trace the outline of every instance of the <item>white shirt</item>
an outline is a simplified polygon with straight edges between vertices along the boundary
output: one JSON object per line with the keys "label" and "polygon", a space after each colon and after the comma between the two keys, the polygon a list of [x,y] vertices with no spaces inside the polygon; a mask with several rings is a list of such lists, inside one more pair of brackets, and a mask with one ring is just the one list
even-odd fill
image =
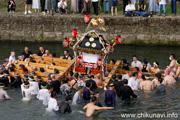
{"label": "white shirt", "polygon": [[[68,5],[67,4],[65,1],[62,1],[58,2],[58,8],[62,8],[65,9],[67,7],[64,7]],[[64,5],[61,6],[61,3],[64,2]]]}
{"label": "white shirt", "polygon": [[48,103],[48,107],[47,110],[50,111],[54,111],[52,110],[57,111],[59,110],[59,107],[57,103],[57,100],[51,97],[50,98]]}
{"label": "white shirt", "polygon": [[39,90],[37,97],[37,99],[42,100],[44,99],[44,95],[46,94],[48,90],[46,89],[43,89]]}
{"label": "white shirt", "polygon": [[10,56],[9,58],[9,62],[12,63],[16,60],[15,57],[14,55],[14,57]]}
{"label": "white shirt", "polygon": [[98,0],[92,0],[92,2],[98,2]]}
{"label": "white shirt", "polygon": [[138,60],[135,64],[134,60],[131,64],[132,67],[138,67],[138,69],[141,65],[141,62],[139,61]]}
{"label": "white shirt", "polygon": [[34,90],[33,87],[29,87],[29,89],[23,89],[25,88],[21,86],[21,88],[23,99],[21,99],[27,101],[31,100],[31,92],[35,91]]}
{"label": "white shirt", "polygon": [[133,77],[131,77],[128,82],[128,84],[132,89],[133,90],[137,89],[138,91],[139,87],[138,79],[134,80]]}
{"label": "white shirt", "polygon": [[166,4],[166,0],[160,0],[159,4]]}
{"label": "white shirt", "polygon": [[35,90],[30,93],[33,95],[37,95],[39,91],[39,86],[37,82],[33,81],[30,81],[32,82],[28,82],[33,86],[30,86],[30,88],[33,87],[34,89]]}
{"label": "white shirt", "polygon": [[126,79],[129,80],[129,78],[128,74],[126,74],[122,76],[122,80]]}
{"label": "white shirt", "polygon": [[128,4],[125,9],[126,13],[128,11],[134,11],[135,9],[135,8],[134,4]]}
{"label": "white shirt", "polygon": [[46,92],[44,95],[43,101],[43,105],[47,106],[50,98],[51,93]]}

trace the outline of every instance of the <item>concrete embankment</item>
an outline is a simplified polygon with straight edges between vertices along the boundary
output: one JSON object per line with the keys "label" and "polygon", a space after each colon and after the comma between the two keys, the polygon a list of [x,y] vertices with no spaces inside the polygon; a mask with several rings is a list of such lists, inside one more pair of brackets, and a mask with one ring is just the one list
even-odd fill
{"label": "concrete embankment", "polygon": [[[51,41],[54,42],[59,41],[63,41],[64,37],[71,37],[71,31],[76,27],[80,33],[80,35],[84,34],[87,26],[84,21],[84,16],[74,15],[57,15],[53,16],[33,15],[26,15],[12,14],[2,13],[0,16],[0,40],[21,41],[47,42]],[[106,36],[106,38],[110,40],[114,38],[121,33],[123,40],[122,44],[152,44],[159,45],[157,44],[174,45],[180,45],[180,17],[154,17],[150,18],[136,17],[131,18],[123,17],[115,16],[117,17],[104,16],[106,27],[107,31],[101,33]]]}

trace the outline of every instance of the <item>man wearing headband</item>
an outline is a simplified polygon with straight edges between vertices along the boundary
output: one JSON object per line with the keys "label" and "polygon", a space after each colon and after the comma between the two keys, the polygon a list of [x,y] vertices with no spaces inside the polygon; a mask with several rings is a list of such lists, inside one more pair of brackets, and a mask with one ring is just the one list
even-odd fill
{"label": "man wearing headband", "polygon": [[138,75],[137,71],[136,73],[135,71],[130,79],[129,78],[128,84],[132,89],[133,90],[137,91],[139,88]]}
{"label": "man wearing headband", "polygon": [[159,67],[159,63],[158,62],[154,62],[153,65],[154,66],[150,68],[150,72],[155,73],[156,73],[156,74],[161,72],[159,68],[157,67]]}
{"label": "man wearing headband", "polygon": [[141,62],[137,60],[137,56],[133,56],[133,62],[131,64],[132,67],[138,67],[138,69],[141,65]]}
{"label": "man wearing headband", "polygon": [[137,98],[137,94],[136,96],[130,86],[128,86],[128,81],[126,78],[124,81],[123,79],[124,86],[121,87],[120,90],[117,95],[119,98],[120,96],[122,100],[128,100],[132,98],[130,97]]}
{"label": "man wearing headband", "polygon": [[2,83],[0,83],[0,100],[3,99],[11,99],[7,93],[4,89],[5,85]]}
{"label": "man wearing headband", "polygon": [[180,81],[180,61],[176,61],[176,65],[177,69],[176,74],[174,77],[176,80]]}
{"label": "man wearing headband", "polygon": [[43,103],[44,106],[47,106],[51,95],[52,90],[53,92],[53,87],[51,85],[47,85],[47,87],[48,91],[44,94]]}
{"label": "man wearing headband", "polygon": [[[22,100],[26,101],[30,101],[32,97],[31,94],[34,90],[32,86],[33,85],[29,85],[31,84],[27,81],[25,81],[23,85],[22,83],[21,89],[23,98]],[[31,87],[30,88],[30,86],[31,86]]]}
{"label": "man wearing headband", "polygon": [[114,107],[115,105],[116,98],[116,94],[114,89],[114,85],[112,82],[109,86],[109,88],[110,89],[106,90],[105,95],[105,102],[106,106],[110,107]]}
{"label": "man wearing headband", "polygon": [[143,77],[143,81],[142,81],[140,86],[141,88],[141,90],[146,91],[153,91],[154,89],[154,85],[152,81],[150,79],[149,81],[149,77],[151,76],[147,75]]}
{"label": "man wearing headband", "polygon": [[175,54],[170,54],[169,60],[171,61],[169,65],[171,69],[171,70],[176,71],[177,67],[176,69],[176,63],[175,56],[176,58]]}
{"label": "man wearing headband", "polygon": [[48,103],[48,108],[45,110],[50,111],[58,111],[59,109],[60,102],[56,100],[57,94],[54,90],[51,94],[51,96]]}
{"label": "man wearing headband", "polygon": [[164,77],[163,84],[167,86],[168,85],[170,85],[176,83],[175,79],[173,79],[175,78],[171,76],[169,71],[168,73],[165,69],[164,72]]}
{"label": "man wearing headband", "polygon": [[41,91],[40,89],[37,95],[37,99],[42,100],[44,99],[44,96],[47,91],[48,91],[47,87],[47,83],[46,82],[42,82],[41,87]]}
{"label": "man wearing headband", "polygon": [[33,87],[34,91],[33,90],[31,94],[33,95],[32,96],[32,99],[36,99],[36,97],[39,91],[39,84],[35,81],[33,76],[29,76],[29,78],[28,76],[29,82],[31,86],[29,87]]}

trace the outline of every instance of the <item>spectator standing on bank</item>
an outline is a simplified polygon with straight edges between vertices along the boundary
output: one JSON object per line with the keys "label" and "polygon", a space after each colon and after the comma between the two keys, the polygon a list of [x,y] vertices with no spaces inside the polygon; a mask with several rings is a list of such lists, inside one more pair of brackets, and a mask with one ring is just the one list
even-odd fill
{"label": "spectator standing on bank", "polygon": [[123,0],[123,14],[125,14],[125,9],[128,4],[128,1],[130,0]]}
{"label": "spectator standing on bank", "polygon": [[[30,11],[32,3],[32,0],[26,0],[25,9],[25,13],[23,14],[29,14],[27,13],[31,14],[31,11]],[[29,9],[28,11],[26,10]]]}
{"label": "spectator standing on bank", "polygon": [[40,0],[42,13],[44,14],[45,12],[45,4],[46,0]]}
{"label": "spectator standing on bank", "polygon": [[[47,14],[52,14],[52,0],[46,0],[45,3],[45,10],[47,10]],[[55,1],[56,1],[57,0],[55,0]]]}
{"label": "spectator standing on bank", "polygon": [[73,11],[73,14],[79,12],[78,9],[78,0],[71,0],[71,11]]}
{"label": "spectator standing on bank", "polygon": [[110,0],[104,0],[104,13],[105,11],[108,15],[110,11]]}
{"label": "spectator standing on bank", "polygon": [[83,0],[78,0],[78,7],[79,13],[81,13],[83,6]]}
{"label": "spectator standing on bank", "polygon": [[54,0],[54,12],[56,12],[57,8],[57,3],[60,1],[58,0]]}
{"label": "spectator standing on bank", "polygon": [[172,14],[175,14],[176,16],[176,4],[177,0],[171,0],[171,6]]}
{"label": "spectator standing on bank", "polygon": [[84,0],[84,5],[82,6],[84,6],[82,11],[81,14],[85,13],[88,14],[90,13],[90,4],[89,0]]}
{"label": "spectator standing on bank", "polygon": [[102,11],[104,0],[100,0],[100,12],[102,12]]}
{"label": "spectator standing on bank", "polygon": [[117,0],[111,0],[111,12],[113,17],[114,13],[113,15],[114,8],[115,6],[115,15],[119,15],[117,13],[117,4],[118,6]]}
{"label": "spectator standing on bank", "polygon": [[166,0],[160,0],[159,5],[159,17],[161,14],[161,7],[163,7],[163,15],[165,18],[166,12]]}
{"label": "spectator standing on bank", "polygon": [[94,14],[98,15],[98,0],[91,0],[93,7],[94,10]]}
{"label": "spectator standing on bank", "polygon": [[149,12],[151,12],[153,15],[153,12],[158,12],[159,8],[158,10],[158,5],[156,0],[150,0],[149,3],[148,13]]}
{"label": "spectator standing on bank", "polygon": [[[35,8],[35,13],[38,13],[39,15],[40,9],[40,0],[33,0],[32,7],[34,10]],[[38,12],[36,10],[37,8]]]}

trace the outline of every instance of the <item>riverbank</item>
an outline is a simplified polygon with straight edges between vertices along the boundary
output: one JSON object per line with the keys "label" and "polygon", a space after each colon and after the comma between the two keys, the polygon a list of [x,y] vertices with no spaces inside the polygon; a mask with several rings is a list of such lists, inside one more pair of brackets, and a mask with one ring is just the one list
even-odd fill
{"label": "riverbank", "polygon": [[[52,16],[48,15],[44,16],[45,15],[30,15],[16,14],[0,13],[0,40],[13,41],[22,41],[45,42],[56,42],[63,41],[64,37],[71,38],[71,31],[75,28],[77,28],[81,35],[85,33],[85,30],[87,26],[84,22],[84,16],[80,15],[56,15]],[[153,18],[135,17],[131,18],[119,16],[109,17],[111,16],[102,16],[105,20],[107,32],[100,32],[103,34],[110,40],[116,37],[117,35],[121,34],[123,39],[122,44],[143,44],[164,45],[180,45],[180,16],[170,17],[171,16],[163,17],[151,17]],[[91,16],[92,18],[96,16]]]}

